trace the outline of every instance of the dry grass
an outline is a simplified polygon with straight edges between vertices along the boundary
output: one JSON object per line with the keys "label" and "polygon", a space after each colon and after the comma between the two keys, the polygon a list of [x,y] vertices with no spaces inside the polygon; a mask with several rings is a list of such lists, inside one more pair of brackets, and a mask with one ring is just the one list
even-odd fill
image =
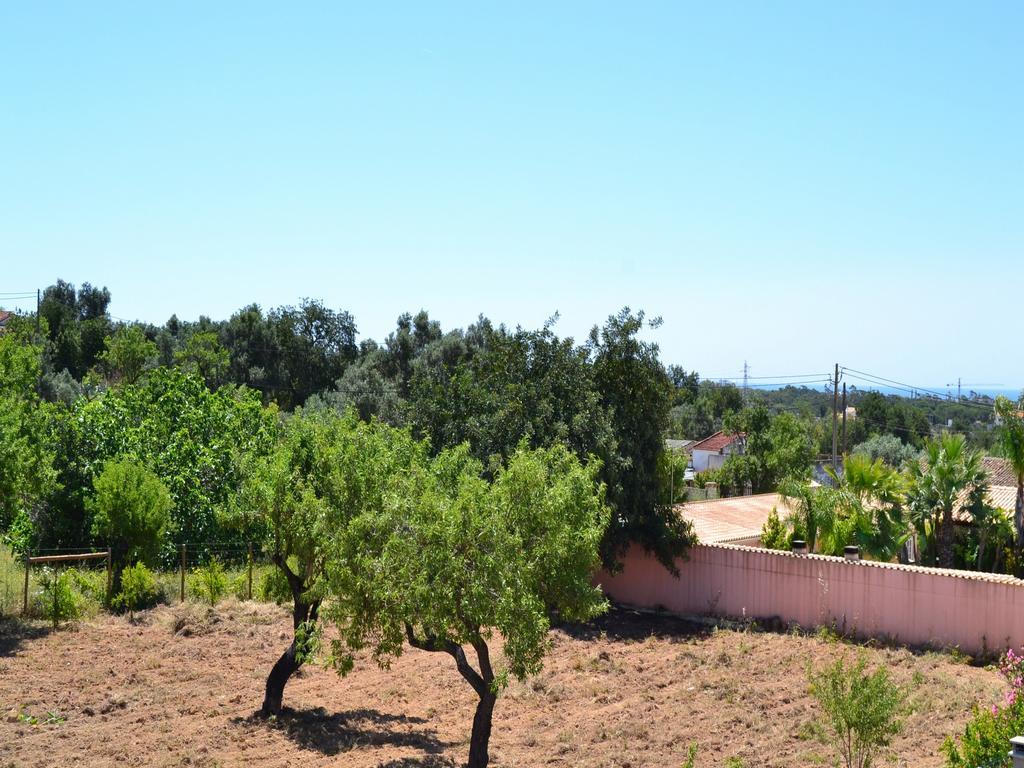
{"label": "dry grass", "polygon": [[[324,669],[308,668],[287,688],[286,701],[293,709],[270,723],[252,717],[260,704],[264,675],[290,638],[290,616],[278,607],[230,601],[214,609],[192,604],[154,609],[133,625],[124,618],[102,617],[56,633],[9,623],[0,625],[0,715],[0,765],[24,768],[78,764],[94,766],[381,766],[392,768],[459,765],[465,757],[474,698],[447,656],[410,650],[386,673],[363,661],[345,681]],[[543,675],[511,685],[497,707],[491,755],[496,766],[575,766],[610,768],[681,765],[691,741],[700,745],[698,766],[721,766],[734,757],[751,766],[814,766],[831,764],[831,752],[817,734],[804,669],[859,650],[829,638],[700,628],[675,620],[617,612],[586,630],[552,631],[552,652]],[[937,750],[945,734],[960,732],[972,702],[995,702],[1002,689],[997,674],[948,655],[876,648],[863,650],[872,664],[886,664],[900,683],[914,686],[913,712],[888,764],[921,768],[942,765]],[[64,722],[31,726],[18,720],[19,711],[42,718],[56,712]]]}

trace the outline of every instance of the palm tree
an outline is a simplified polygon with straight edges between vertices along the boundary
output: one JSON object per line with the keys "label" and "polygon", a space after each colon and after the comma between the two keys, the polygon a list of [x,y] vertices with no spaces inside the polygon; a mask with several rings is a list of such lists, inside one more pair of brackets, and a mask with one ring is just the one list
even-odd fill
{"label": "palm tree", "polygon": [[898,553],[908,536],[903,510],[905,498],[905,482],[898,470],[878,458],[873,461],[869,456],[862,454],[853,454],[844,459],[844,471],[839,485],[851,495],[855,505],[872,523],[870,534],[867,539],[858,542],[866,551],[881,560],[886,561],[893,559]]}
{"label": "palm tree", "polygon": [[863,551],[883,561],[891,560],[895,556],[906,537],[902,513],[903,481],[898,472],[879,459],[875,461],[864,455],[852,455],[844,461],[844,471],[841,477],[831,470],[832,486],[811,487],[800,481],[786,481],[778,490],[794,513],[794,522],[804,534],[810,549],[824,554],[841,555],[846,545],[857,544]]}
{"label": "palm tree", "polygon": [[1016,531],[1017,575],[1021,576],[1021,556],[1024,551],[1024,414],[1024,395],[1015,405],[1006,397],[998,397],[996,403],[996,413],[1003,422],[1002,435],[1002,445],[1003,453],[1011,465],[1017,481],[1017,490],[1015,504],[1014,522]]}
{"label": "palm tree", "polygon": [[987,489],[987,481],[980,453],[969,448],[961,435],[947,434],[938,439],[926,441],[924,461],[910,464],[909,469],[908,504],[915,526],[924,538],[924,552],[935,557],[940,567],[954,568],[954,514],[959,511],[970,512],[984,496]]}

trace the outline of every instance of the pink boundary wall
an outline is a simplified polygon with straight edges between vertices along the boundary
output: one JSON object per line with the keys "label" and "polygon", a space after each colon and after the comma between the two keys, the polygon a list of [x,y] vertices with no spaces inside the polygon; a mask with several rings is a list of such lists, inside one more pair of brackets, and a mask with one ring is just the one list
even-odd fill
{"label": "pink boundary wall", "polygon": [[662,609],[681,614],[763,619],[772,617],[807,628],[834,623],[837,629],[863,637],[887,638],[907,645],[958,646],[970,654],[1024,645],[1024,582],[1011,577],[868,562],[848,562],[841,558],[787,553],[733,545],[697,545],[689,551],[689,561],[678,561],[680,579],[673,578],[658,562],[635,546],[626,556],[623,570],[615,576],[602,572],[596,579],[613,601],[630,606]]}

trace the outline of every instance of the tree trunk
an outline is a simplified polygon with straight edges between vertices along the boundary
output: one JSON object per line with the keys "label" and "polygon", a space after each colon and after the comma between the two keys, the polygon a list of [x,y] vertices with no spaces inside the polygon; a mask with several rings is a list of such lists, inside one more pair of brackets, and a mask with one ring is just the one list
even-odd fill
{"label": "tree trunk", "polygon": [[478,703],[474,717],[472,729],[469,755],[468,768],[487,768],[489,761],[488,750],[492,724],[492,717],[497,695],[489,691],[486,695],[482,696]]}
{"label": "tree trunk", "polygon": [[[292,675],[302,666],[297,656],[297,643],[294,636],[292,642],[271,669],[266,682],[265,691],[265,696],[261,710],[261,714],[265,716],[280,714],[283,704],[283,695],[285,687]],[[316,621],[319,604],[317,600],[311,604],[307,604],[297,595],[294,599],[293,616],[293,632],[297,634],[299,628],[303,623]]]}
{"label": "tree trunk", "polygon": [[955,561],[954,554],[954,524],[953,520],[952,509],[943,509],[941,526],[939,532],[940,567],[952,569]]}

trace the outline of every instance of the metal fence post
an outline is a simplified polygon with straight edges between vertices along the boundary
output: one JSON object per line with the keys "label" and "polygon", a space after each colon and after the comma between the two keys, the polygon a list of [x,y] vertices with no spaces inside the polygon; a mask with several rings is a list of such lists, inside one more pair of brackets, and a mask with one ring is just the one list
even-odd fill
{"label": "metal fence post", "polygon": [[184,603],[185,597],[185,580],[186,558],[186,544],[182,543],[180,549],[180,601]]}
{"label": "metal fence post", "polygon": [[248,544],[248,600],[252,601],[253,562],[252,544],[250,541]]}

